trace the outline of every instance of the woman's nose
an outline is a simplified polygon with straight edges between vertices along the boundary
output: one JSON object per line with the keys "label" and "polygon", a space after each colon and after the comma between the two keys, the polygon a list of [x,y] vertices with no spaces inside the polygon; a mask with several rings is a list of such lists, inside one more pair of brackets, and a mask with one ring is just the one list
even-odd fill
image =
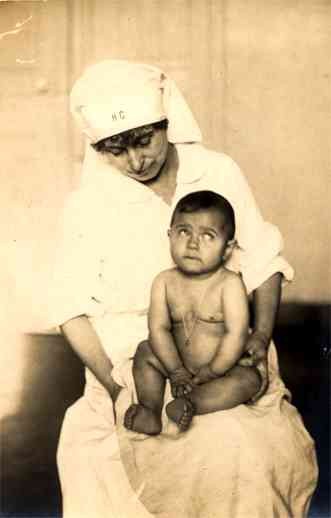
{"label": "woman's nose", "polygon": [[142,168],[143,162],[143,158],[141,154],[141,150],[133,148],[128,148],[127,153],[128,151],[128,160],[130,168],[133,172],[139,172]]}

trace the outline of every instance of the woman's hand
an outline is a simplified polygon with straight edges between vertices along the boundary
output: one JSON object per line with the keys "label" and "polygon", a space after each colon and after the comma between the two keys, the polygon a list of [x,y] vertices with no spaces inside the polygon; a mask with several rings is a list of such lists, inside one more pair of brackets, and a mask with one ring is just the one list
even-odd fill
{"label": "woman's hand", "polygon": [[123,387],[117,384],[115,380],[111,377],[111,379],[108,391],[112,400],[113,406],[113,411],[114,419],[115,425],[117,420],[116,408],[115,404],[121,391]]}
{"label": "woman's hand", "polygon": [[110,396],[114,404],[115,404],[116,401],[123,387],[117,384],[115,380],[112,377],[110,389],[109,390]]}
{"label": "woman's hand", "polygon": [[238,361],[239,365],[252,367],[257,365],[262,381],[260,389],[256,395],[252,398],[252,402],[257,401],[267,390],[269,381],[268,376],[268,364],[267,360],[268,348],[270,341],[268,337],[263,333],[259,331],[254,331],[249,337],[246,346],[246,354]]}
{"label": "woman's hand", "polygon": [[246,351],[244,356],[240,359],[239,364],[243,366],[256,366],[260,361],[265,360],[267,356],[268,348],[270,341],[267,336],[263,333],[259,331],[255,331],[251,334],[250,334],[246,344]]}

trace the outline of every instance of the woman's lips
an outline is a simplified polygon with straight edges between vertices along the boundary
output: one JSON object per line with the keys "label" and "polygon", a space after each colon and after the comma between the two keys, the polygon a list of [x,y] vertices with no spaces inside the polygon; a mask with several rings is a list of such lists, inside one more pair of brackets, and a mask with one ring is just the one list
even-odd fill
{"label": "woman's lips", "polygon": [[138,177],[142,176],[148,172],[148,170],[144,169],[145,170],[133,171],[129,171],[128,174],[132,176],[138,176]]}

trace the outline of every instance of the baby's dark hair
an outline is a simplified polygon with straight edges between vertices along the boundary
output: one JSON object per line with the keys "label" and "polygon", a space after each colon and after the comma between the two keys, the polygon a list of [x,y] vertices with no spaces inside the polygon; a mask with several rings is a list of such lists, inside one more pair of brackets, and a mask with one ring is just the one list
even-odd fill
{"label": "baby's dark hair", "polygon": [[226,234],[228,240],[233,240],[235,233],[235,216],[233,208],[229,201],[222,196],[212,191],[203,190],[201,191],[197,191],[189,194],[180,199],[175,208],[172,215],[170,226],[173,226],[177,215],[181,213],[193,213],[202,210],[214,209],[220,212],[224,219],[223,228]]}
{"label": "baby's dark hair", "polygon": [[135,144],[136,140],[142,137],[147,134],[153,129],[157,130],[160,129],[167,129],[168,125],[168,120],[166,119],[161,120],[161,121],[154,123],[131,129],[101,140],[90,145],[98,152],[107,152],[107,145],[116,144],[119,146],[124,147],[131,146]]}

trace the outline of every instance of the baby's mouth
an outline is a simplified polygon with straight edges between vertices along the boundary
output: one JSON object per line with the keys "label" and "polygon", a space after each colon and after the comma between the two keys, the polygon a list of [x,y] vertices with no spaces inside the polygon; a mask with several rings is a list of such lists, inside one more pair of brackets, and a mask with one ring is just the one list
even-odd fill
{"label": "baby's mouth", "polygon": [[201,259],[199,257],[195,256],[185,255],[184,258],[185,259],[196,261],[201,262]]}

